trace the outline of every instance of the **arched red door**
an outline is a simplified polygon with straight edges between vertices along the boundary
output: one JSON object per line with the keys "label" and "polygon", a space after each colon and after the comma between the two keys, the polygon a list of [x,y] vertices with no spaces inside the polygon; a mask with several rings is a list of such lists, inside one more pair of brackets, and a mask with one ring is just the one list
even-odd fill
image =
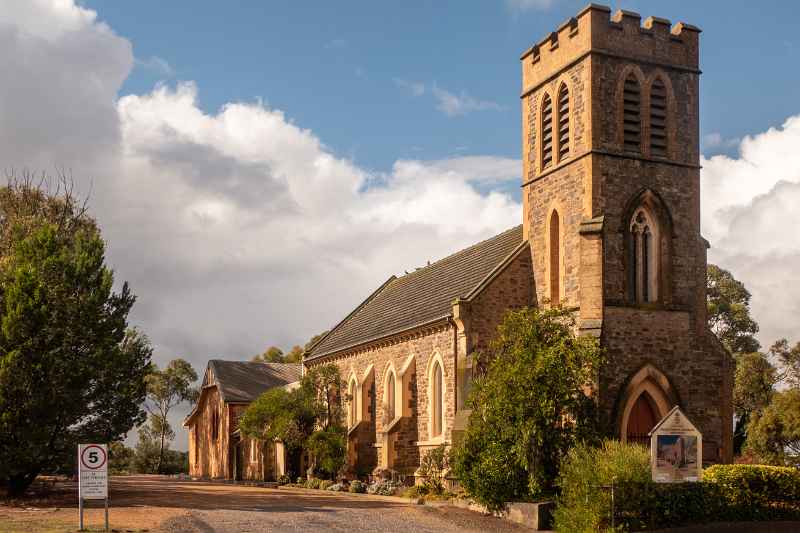
{"label": "arched red door", "polygon": [[653,406],[653,401],[646,392],[642,392],[637,399],[632,408],[628,420],[626,435],[626,440],[630,443],[638,443],[649,447],[650,441],[648,434],[658,421]]}

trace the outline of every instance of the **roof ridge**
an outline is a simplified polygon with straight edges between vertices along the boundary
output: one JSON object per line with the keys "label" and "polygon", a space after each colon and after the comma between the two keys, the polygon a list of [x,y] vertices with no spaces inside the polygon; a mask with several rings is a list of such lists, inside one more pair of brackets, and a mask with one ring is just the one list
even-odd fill
{"label": "roof ridge", "polygon": [[506,234],[514,231],[522,225],[520,224],[487,238],[486,238],[465,248],[456,251],[425,266],[416,269],[401,276],[397,276],[395,280],[399,281],[404,280],[421,272],[429,269],[442,262],[451,258],[465,253],[475,248],[484,244],[489,241],[497,239]]}

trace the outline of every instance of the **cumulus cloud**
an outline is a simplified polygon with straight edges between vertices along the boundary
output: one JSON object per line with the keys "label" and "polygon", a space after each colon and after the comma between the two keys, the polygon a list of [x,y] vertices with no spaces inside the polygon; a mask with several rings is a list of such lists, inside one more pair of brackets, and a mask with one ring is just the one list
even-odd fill
{"label": "cumulus cloud", "polygon": [[702,222],[704,235],[711,241],[710,260],[732,271],[751,291],[753,312],[761,327],[760,339],[766,346],[781,336],[800,341],[795,325],[800,299],[800,286],[796,282],[800,264],[800,241],[797,230],[800,226],[800,176],[800,114],[789,118],[780,126],[759,134],[745,137],[738,145],[738,156],[719,155],[702,159]]}
{"label": "cumulus cloud", "polygon": [[[284,112],[258,103],[230,102],[211,114],[198,107],[198,87],[189,82],[158,86],[146,94],[118,95],[121,85],[135,64],[131,43],[98,20],[97,14],[68,0],[21,0],[6,4],[0,15],[0,58],[5,80],[0,86],[0,158],[5,168],[71,169],[80,190],[91,193],[91,207],[108,242],[108,258],[119,280],[128,280],[139,298],[130,319],[152,338],[159,365],[177,356],[188,358],[201,372],[208,358],[246,359],[270,344],[289,346],[331,326],[388,276],[411,269],[519,223],[520,206],[506,194],[486,191],[479,185],[518,178],[519,160],[476,156],[434,161],[398,160],[388,172],[375,173],[335,153],[313,132],[293,123]],[[185,435],[179,431],[178,447],[186,447]]]}

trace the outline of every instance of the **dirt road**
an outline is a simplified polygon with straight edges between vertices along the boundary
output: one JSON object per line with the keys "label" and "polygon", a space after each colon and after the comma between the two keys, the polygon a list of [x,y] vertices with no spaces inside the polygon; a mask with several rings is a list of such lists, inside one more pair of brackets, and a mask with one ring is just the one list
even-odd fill
{"label": "dirt road", "polygon": [[[432,508],[369,495],[356,495],[299,489],[272,489],[224,484],[180,481],[157,476],[112,477],[110,488],[112,528],[122,531],[142,531],[172,533],[223,533],[305,531],[444,532],[469,531],[489,533],[495,531],[527,531],[503,520],[456,508]],[[0,530],[47,532],[76,530],[77,517],[75,484],[60,484],[48,498],[37,505],[32,501],[23,508],[0,507]],[[102,524],[102,510],[90,509],[87,521],[93,528]]]}

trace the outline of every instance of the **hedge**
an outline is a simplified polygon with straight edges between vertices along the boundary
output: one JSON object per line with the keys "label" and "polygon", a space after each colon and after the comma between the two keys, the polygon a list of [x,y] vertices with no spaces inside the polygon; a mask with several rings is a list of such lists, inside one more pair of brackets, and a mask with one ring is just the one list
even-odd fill
{"label": "hedge", "polygon": [[705,470],[703,481],[694,483],[622,483],[615,488],[615,523],[631,530],[653,529],[708,522],[800,520],[800,470],[788,467],[778,467],[754,465],[717,465]]}

